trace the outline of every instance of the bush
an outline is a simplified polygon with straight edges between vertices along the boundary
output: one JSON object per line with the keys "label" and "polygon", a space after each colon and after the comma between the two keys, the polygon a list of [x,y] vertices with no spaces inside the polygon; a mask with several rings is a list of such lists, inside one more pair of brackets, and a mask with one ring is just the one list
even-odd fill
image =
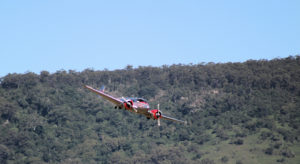
{"label": "bush", "polygon": [[243,140],[241,139],[236,139],[238,140],[234,141],[234,144],[239,145],[243,145]]}
{"label": "bush", "polygon": [[242,164],[244,163],[240,160],[236,161],[236,164]]}
{"label": "bush", "polygon": [[273,153],[273,148],[268,148],[265,150],[265,154],[272,155]]}
{"label": "bush", "polygon": [[202,160],[201,159],[200,164],[214,164],[216,163],[212,160],[207,158]]}
{"label": "bush", "polygon": [[285,161],[285,159],[283,158],[279,159],[276,161],[281,163]]}
{"label": "bush", "polygon": [[221,159],[221,160],[223,163],[227,163],[229,160],[227,156],[223,156]]}
{"label": "bush", "polygon": [[288,158],[292,158],[295,157],[294,151],[293,153],[290,149],[286,148],[281,151],[282,155]]}

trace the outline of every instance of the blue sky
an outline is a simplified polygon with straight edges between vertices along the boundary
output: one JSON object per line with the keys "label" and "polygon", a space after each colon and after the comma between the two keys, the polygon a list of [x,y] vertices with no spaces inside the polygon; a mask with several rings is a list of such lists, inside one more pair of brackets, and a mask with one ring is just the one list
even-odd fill
{"label": "blue sky", "polygon": [[40,1],[36,0],[16,1],[2,0],[0,6],[0,77],[10,73],[23,73],[29,71],[37,73],[43,70],[54,72],[60,69],[81,71],[87,68],[98,70],[107,69],[111,70],[123,68],[127,65],[140,66],[158,66],[182,63],[183,64],[207,62],[241,62],[251,59],[269,59],[286,57],[290,55],[296,55],[300,53],[300,0],[250,0],[246,1],[234,0],[212,0],[208,1],[192,0],[181,1],[177,0],[119,0],[104,1],[98,0],[77,1],[73,0],[62,0]]}

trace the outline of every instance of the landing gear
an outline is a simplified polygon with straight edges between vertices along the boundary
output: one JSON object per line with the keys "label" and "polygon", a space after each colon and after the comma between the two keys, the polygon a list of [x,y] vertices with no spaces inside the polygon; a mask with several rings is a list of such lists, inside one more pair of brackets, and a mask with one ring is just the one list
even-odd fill
{"label": "landing gear", "polygon": [[116,106],[113,108],[118,109],[122,109],[122,107],[120,106]]}

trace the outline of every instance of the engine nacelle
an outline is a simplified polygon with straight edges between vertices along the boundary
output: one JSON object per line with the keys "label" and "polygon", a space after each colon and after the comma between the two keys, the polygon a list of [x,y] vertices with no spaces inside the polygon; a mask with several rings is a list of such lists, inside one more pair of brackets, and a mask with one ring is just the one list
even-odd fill
{"label": "engine nacelle", "polygon": [[162,112],[161,111],[157,109],[154,109],[150,111],[153,116],[153,119],[158,119],[162,117]]}
{"label": "engine nacelle", "polygon": [[130,110],[128,109],[132,109],[133,103],[133,101],[131,100],[126,100],[126,102],[124,102],[124,105],[125,109]]}

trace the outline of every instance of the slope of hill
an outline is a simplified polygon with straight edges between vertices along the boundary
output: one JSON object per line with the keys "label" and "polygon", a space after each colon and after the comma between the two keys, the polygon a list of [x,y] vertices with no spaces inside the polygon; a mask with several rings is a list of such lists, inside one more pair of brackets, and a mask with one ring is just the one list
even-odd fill
{"label": "slope of hill", "polygon": [[[0,79],[0,163],[200,163],[204,164],[219,163],[299,163],[300,155],[300,56],[295,56],[282,59],[250,61],[242,63],[234,63],[216,64],[212,63],[193,65],[177,65],[157,67],[140,67],[134,70],[130,65],[123,70],[107,71],[96,71],[88,69],[81,72],[62,70],[52,74],[44,70],[38,75],[30,72],[23,74],[10,74]],[[148,99],[153,108],[160,102],[162,111],[167,114],[188,121],[188,126],[172,122],[162,121],[162,127],[157,127],[155,121],[122,110],[114,109],[112,105],[83,88],[84,83],[96,87],[105,85],[109,92],[116,96],[139,96]]]}

